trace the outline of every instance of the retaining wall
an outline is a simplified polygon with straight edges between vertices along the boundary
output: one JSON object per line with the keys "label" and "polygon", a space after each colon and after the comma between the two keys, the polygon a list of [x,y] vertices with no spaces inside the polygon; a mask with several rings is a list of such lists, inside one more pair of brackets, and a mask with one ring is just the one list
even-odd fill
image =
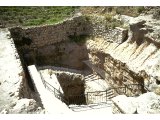
{"label": "retaining wall", "polygon": [[[86,19],[82,16],[79,16],[66,20],[61,23],[59,23],[55,25],[50,25],[35,27],[24,28],[18,27],[12,28],[10,29],[11,35],[11,37],[13,37],[15,42],[20,44],[20,46],[27,45],[28,45],[32,48],[36,48],[53,44],[59,42],[66,41],[70,39],[69,36],[72,36],[87,35],[91,33],[91,29],[89,25],[86,21]],[[28,41],[28,43],[23,42],[25,41]]]}

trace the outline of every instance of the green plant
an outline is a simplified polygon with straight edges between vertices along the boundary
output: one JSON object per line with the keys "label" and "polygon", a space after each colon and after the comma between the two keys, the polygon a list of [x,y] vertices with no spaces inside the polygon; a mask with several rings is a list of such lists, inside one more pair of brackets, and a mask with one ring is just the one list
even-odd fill
{"label": "green plant", "polygon": [[145,10],[144,7],[116,7],[115,10],[117,14],[126,15],[134,17],[136,17]]}
{"label": "green plant", "polygon": [[106,22],[105,28],[108,29],[114,29],[115,27],[119,27],[123,25],[123,22],[114,18],[110,17],[107,17]]}
{"label": "green plant", "polygon": [[137,11],[138,13],[142,13],[145,9],[142,5],[141,7],[137,7]]}
{"label": "green plant", "polygon": [[105,14],[105,17],[106,21],[110,22],[112,19],[112,15],[110,14]]}
{"label": "green plant", "polygon": [[69,37],[72,42],[81,43],[85,43],[88,37],[88,35],[70,35]]}
{"label": "green plant", "polygon": [[91,16],[87,15],[84,16],[84,17],[88,23],[91,19]]}

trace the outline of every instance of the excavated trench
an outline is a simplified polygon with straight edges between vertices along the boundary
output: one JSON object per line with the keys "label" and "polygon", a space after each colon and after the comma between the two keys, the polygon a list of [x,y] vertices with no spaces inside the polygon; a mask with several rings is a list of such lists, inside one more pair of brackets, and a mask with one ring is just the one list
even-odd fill
{"label": "excavated trench", "polygon": [[[99,75],[103,82],[107,83],[111,87],[121,87],[127,84],[140,84],[141,86],[140,88],[134,87],[128,87],[126,94],[129,96],[139,95],[142,93],[146,92],[143,87],[144,82],[144,78],[130,70],[127,65],[118,60],[114,59],[111,55],[98,51],[88,48],[84,41],[86,40],[88,35],[87,28],[85,28],[86,23],[81,22],[81,24],[77,24],[72,27],[71,26],[67,30],[61,29],[69,23],[64,23],[59,25],[51,26],[45,26],[41,27],[24,29],[20,28],[14,28],[10,29],[11,35],[13,39],[19,55],[21,60],[27,81],[27,83],[30,89],[31,94],[36,93],[36,92],[28,71],[27,66],[35,64],[38,68],[46,66],[56,66],[54,67],[73,69],[76,71],[81,71],[81,73],[63,72],[56,72],[56,69],[53,70],[52,74],[54,73],[56,76],[63,91],[63,98],[71,102],[68,104],[86,104],[86,98],[85,94],[86,86],[86,82],[84,78],[86,76],[95,73]],[[102,89],[97,89],[92,86],[92,91],[104,91],[108,88],[107,84],[106,87]],[[83,61],[90,61],[92,65],[86,65]],[[35,97],[36,100],[40,102],[38,98],[39,97]],[[51,72],[47,74],[51,76]],[[91,78],[91,82],[95,80]],[[76,99],[75,96],[80,97]],[[80,42],[75,41],[78,39]],[[23,91],[24,93],[28,91]],[[56,36],[56,38],[53,37]]]}
{"label": "excavated trench", "polygon": [[[73,71],[77,71],[75,73],[74,73],[67,71],[67,73],[63,72],[61,73],[57,73],[54,71],[56,76],[63,91],[63,99],[67,100],[66,104],[86,104],[85,91],[85,83],[83,74],[84,75],[92,72],[90,71],[93,71],[89,69],[83,62],[83,61],[88,59],[88,53],[86,48],[84,44],[78,44],[72,41],[66,42],[54,43],[56,44],[41,47],[37,49],[30,49],[29,46],[31,43],[29,44],[28,42],[26,43],[23,41],[28,40],[30,41],[30,39],[22,37],[22,43],[18,43],[14,41],[20,57],[20,59],[22,63],[23,69],[25,73],[25,77],[27,81],[28,82],[23,84],[27,84],[30,93],[32,95],[28,97],[30,97],[41,103],[40,98],[38,98],[37,92],[35,89],[33,81],[31,79],[27,66],[34,64],[35,65],[39,68],[45,66],[50,66],[63,67],[68,69],[73,69]],[[28,92],[24,90],[23,91],[25,96],[25,92]],[[76,96],[79,98],[75,99],[75,97]],[[78,72],[81,71],[78,75],[77,70]],[[43,105],[39,105],[42,106],[43,108]]]}

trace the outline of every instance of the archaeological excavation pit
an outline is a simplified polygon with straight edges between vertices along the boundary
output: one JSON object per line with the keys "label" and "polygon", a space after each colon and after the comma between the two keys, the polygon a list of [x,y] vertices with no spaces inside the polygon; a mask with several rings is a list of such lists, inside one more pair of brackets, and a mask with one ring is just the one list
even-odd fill
{"label": "archaeological excavation pit", "polygon": [[[124,94],[128,96],[138,96],[143,93],[147,92],[144,86],[144,78],[142,74],[136,73],[129,69],[127,65],[119,60],[115,59],[109,54],[95,48],[99,45],[93,40],[95,33],[94,29],[83,16],[79,16],[55,25],[42,26],[38,27],[22,28],[21,27],[11,28],[10,31],[22,63],[22,65],[26,75],[27,76],[31,75],[30,79],[27,79],[30,88],[32,92],[39,92],[37,88],[36,81],[39,77],[34,81],[33,79],[34,73],[28,70],[28,66],[35,66],[37,76],[40,76],[41,81],[44,87],[48,90],[56,97],[68,105],[73,104],[81,105],[82,104],[86,105],[87,104],[106,102],[117,95]],[[124,36],[122,41],[125,42],[126,38]],[[145,71],[141,71],[143,75],[145,75]],[[40,92],[38,97],[42,96]],[[37,100],[42,99],[42,98],[37,98]],[[43,100],[38,101],[43,103]]]}
{"label": "archaeological excavation pit", "polygon": [[53,67],[51,67],[47,69],[43,67],[44,68],[39,68],[40,74],[42,79],[44,79],[44,83],[47,89],[50,91],[57,97],[68,105],[71,104],[77,104],[81,105],[82,104],[86,104],[85,93],[85,83],[83,75],[79,73],[80,74],[72,72],[77,70],[56,67],[51,66]]}

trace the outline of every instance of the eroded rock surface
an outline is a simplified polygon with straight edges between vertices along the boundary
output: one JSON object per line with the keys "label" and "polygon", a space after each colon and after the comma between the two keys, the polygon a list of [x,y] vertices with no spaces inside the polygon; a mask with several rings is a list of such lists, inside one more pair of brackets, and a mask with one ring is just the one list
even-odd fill
{"label": "eroded rock surface", "polygon": [[[114,109],[119,108],[118,109],[121,113],[130,114],[136,114],[134,113],[141,114],[159,114],[160,112],[160,96],[155,94],[154,92],[150,92],[143,94],[136,98],[130,97],[126,97],[125,95],[121,95],[116,97],[112,99],[113,103],[113,107]],[[116,110],[112,110],[114,111]]]}
{"label": "eroded rock surface", "polygon": [[7,108],[2,111],[1,114],[44,114],[45,112],[40,106],[39,108],[35,100],[31,99],[21,99],[17,101],[18,102],[13,103],[11,108],[9,109],[7,109]]}
{"label": "eroded rock surface", "polygon": [[120,95],[116,97],[115,96],[112,100],[114,105],[116,105],[112,107],[114,108],[112,109],[116,109],[114,107],[115,107],[119,108],[117,109],[120,110],[121,113],[128,114],[132,114],[136,113],[136,109],[137,111],[136,106],[135,98],[129,97],[131,98],[128,98],[124,95]]}
{"label": "eroded rock surface", "polygon": [[[140,16],[136,18],[121,16],[121,20],[127,21],[129,21],[124,24],[128,24],[129,28],[128,35],[128,39],[124,42],[120,44],[119,44],[115,42],[108,42],[108,40],[103,38],[96,38],[92,40],[88,40],[86,44],[87,48],[90,52],[89,59],[95,64],[99,67],[105,66],[105,62],[107,64],[107,56],[105,59],[104,55],[99,55],[99,56],[93,53],[98,53],[105,54],[105,55],[109,54],[114,60],[118,61],[126,66],[128,66],[129,71],[135,73],[139,76],[143,78],[144,83],[150,90],[150,85],[155,83],[157,79],[158,82],[159,80],[159,71],[160,73],[159,61],[160,57],[159,42],[160,39],[158,38],[159,30],[159,26],[160,22],[152,19],[152,16]],[[120,70],[117,71],[118,67],[116,67],[116,63],[112,66],[117,68],[112,72],[116,75],[118,71],[122,74],[122,71]],[[111,67],[108,70],[108,64],[106,68],[102,68],[106,71],[112,71]],[[121,77],[117,77],[117,79],[121,79]]]}

